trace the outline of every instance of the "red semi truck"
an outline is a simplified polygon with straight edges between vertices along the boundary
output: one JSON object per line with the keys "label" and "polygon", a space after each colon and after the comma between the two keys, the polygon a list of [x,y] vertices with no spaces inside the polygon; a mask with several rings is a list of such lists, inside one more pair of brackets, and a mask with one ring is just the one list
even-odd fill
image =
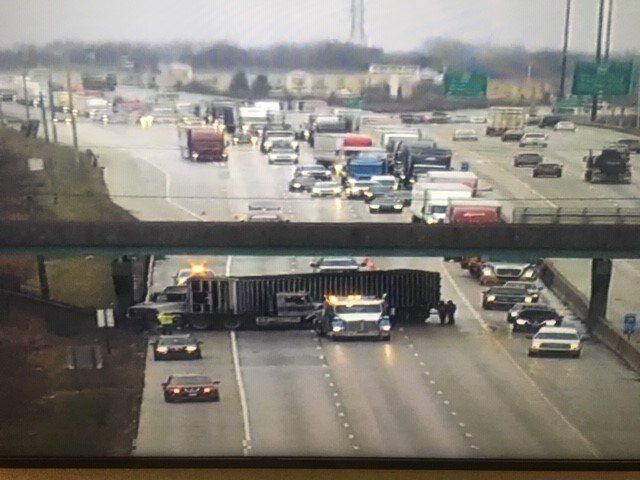
{"label": "red semi truck", "polygon": [[217,128],[218,127],[208,127],[185,128],[187,145],[183,152],[184,157],[194,161],[203,161],[212,162],[227,161],[228,157],[227,149],[229,142],[225,139],[224,132]]}

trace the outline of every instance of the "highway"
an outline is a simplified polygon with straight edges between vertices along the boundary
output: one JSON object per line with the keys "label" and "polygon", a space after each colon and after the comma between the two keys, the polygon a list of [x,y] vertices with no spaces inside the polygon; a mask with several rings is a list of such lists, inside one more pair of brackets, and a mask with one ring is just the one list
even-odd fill
{"label": "highway", "polygon": [[[480,310],[481,287],[456,265],[433,258],[375,258],[378,268],[411,267],[441,272],[443,296],[458,303],[458,321],[454,327],[439,327],[433,318],[425,324],[394,330],[391,343],[319,341],[311,331],[202,333],[205,359],[191,362],[155,362],[148,356],[136,455],[289,455],[541,458],[637,458],[640,435],[640,384],[636,376],[602,345],[588,341],[581,359],[527,358],[528,338],[509,332],[504,313]],[[113,200],[143,220],[229,220],[236,213],[245,213],[253,198],[277,199],[292,221],[409,221],[409,214],[370,216],[362,202],[339,199],[309,199],[307,194],[289,194],[286,189],[292,167],[270,166],[257,150],[246,146],[233,147],[228,165],[193,164],[181,159],[176,125],[155,125],[149,128],[80,122],[78,129],[81,146],[97,151]],[[565,173],[561,179],[533,179],[528,169],[515,169],[511,162],[517,147],[482,135],[477,143],[451,142],[454,125],[427,125],[423,131],[454,150],[454,163],[469,159],[473,171],[494,188],[485,197],[503,199],[508,214],[515,205],[602,206],[637,205],[639,200],[621,200],[621,196],[640,198],[637,176],[631,185],[590,185],[582,182],[584,152],[620,138],[620,133],[580,126],[576,134],[551,132],[546,157],[564,162]],[[159,386],[169,373],[207,373],[221,380],[221,403],[189,405],[164,404]],[[205,258],[218,274],[239,275],[308,271],[309,257],[215,257]],[[618,309],[637,307],[633,286],[640,280],[639,263],[631,261],[616,266],[610,302],[618,302]],[[157,260],[152,287],[157,292],[172,282],[171,276],[194,258],[169,257]],[[578,319],[549,292],[544,291],[543,298],[563,311],[570,325],[583,329]],[[560,261],[560,268],[583,273],[587,262],[574,263]],[[311,150],[303,144],[301,163],[313,163]],[[70,127],[60,126],[59,135],[68,143]]]}
{"label": "highway", "polygon": [[[333,342],[317,338],[313,331],[238,332],[233,339],[228,332],[208,332],[197,335],[205,340],[205,361],[171,362],[172,371],[207,372],[223,377],[221,402],[212,406],[163,404],[158,382],[169,373],[168,362],[147,361],[147,383],[145,390],[136,455],[175,455],[183,452],[187,445],[177,445],[188,431],[194,436],[188,445],[210,445],[206,455],[220,455],[222,443],[234,455],[290,455],[369,456],[455,458],[636,458],[636,443],[640,438],[640,386],[636,377],[599,343],[587,342],[581,359],[527,357],[528,338],[509,332],[503,311],[485,311],[480,308],[481,286],[456,264],[425,258],[372,258],[378,268],[418,268],[441,271],[443,298],[452,298],[459,306],[457,325],[441,327],[434,317],[425,324],[396,328],[391,342]],[[217,273],[239,275],[309,271],[310,258],[278,257],[213,257],[207,260]],[[160,291],[171,272],[187,266],[190,259],[169,257],[156,263],[154,289]],[[580,322],[551,293],[543,291],[543,300],[557,307],[566,316],[565,324],[582,329]],[[246,400],[246,418],[243,414],[239,382],[231,380],[233,370],[239,371]],[[207,362],[207,348],[217,353],[215,365]],[[176,429],[163,440],[161,433],[168,423]],[[229,354],[235,342],[238,353],[237,366]],[[195,421],[200,428],[188,430]]]}

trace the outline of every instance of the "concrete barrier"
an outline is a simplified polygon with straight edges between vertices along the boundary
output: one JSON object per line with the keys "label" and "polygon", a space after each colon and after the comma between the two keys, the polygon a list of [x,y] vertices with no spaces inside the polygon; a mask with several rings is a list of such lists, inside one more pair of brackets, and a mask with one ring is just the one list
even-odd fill
{"label": "concrete barrier", "polygon": [[[544,284],[576,313],[583,320],[587,318],[589,302],[585,295],[584,295],[564,277],[560,271],[555,267],[551,261],[545,261],[542,268],[542,273],[540,277]],[[590,331],[591,334],[615,353],[633,370],[640,373],[640,350],[625,338],[622,333],[615,330],[602,318],[600,321],[591,326]]]}

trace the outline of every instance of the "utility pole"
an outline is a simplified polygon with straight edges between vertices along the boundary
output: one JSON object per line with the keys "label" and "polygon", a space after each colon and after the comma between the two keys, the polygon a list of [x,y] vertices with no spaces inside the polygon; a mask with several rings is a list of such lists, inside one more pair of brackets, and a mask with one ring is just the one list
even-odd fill
{"label": "utility pole", "polygon": [[48,124],[46,114],[45,104],[44,100],[44,96],[42,92],[40,92],[39,95],[39,100],[42,117],[42,121],[43,125],[45,140],[47,144],[51,142],[50,141],[48,129]]}
{"label": "utility pole", "polygon": [[558,97],[561,99],[564,98],[565,92],[565,83],[567,64],[568,41],[569,39],[570,15],[571,9],[571,0],[566,0],[565,24],[564,33],[563,53],[562,60],[561,73],[560,88]]}
{"label": "utility pole", "polygon": [[636,79],[637,94],[636,105],[636,129],[640,129],[640,73],[639,73],[637,78]]}
{"label": "utility pole", "polygon": [[609,59],[611,34],[612,24],[613,0],[608,0],[608,8],[607,23],[607,27],[605,41],[605,48],[604,59],[606,63]]}
{"label": "utility pole", "polygon": [[0,126],[3,126],[4,124],[4,114],[2,106],[3,101],[0,98]]}
{"label": "utility pole", "polygon": [[29,100],[27,86],[26,73],[25,71],[22,75],[23,83],[23,92],[25,104],[26,118],[27,121],[30,121]]}
{"label": "utility pole", "polygon": [[71,87],[71,79],[70,70],[67,70],[67,87],[68,91],[69,107],[71,115],[72,131],[74,151],[75,159],[77,164],[79,164],[78,141],[77,134],[77,129],[76,120],[74,112],[73,97]]}
{"label": "utility pole", "polygon": [[[600,0],[599,10],[598,25],[597,35],[596,54],[595,61],[596,59],[596,68],[598,69],[601,64],[602,31],[603,26],[604,8],[604,0]],[[599,92],[595,91],[593,95],[592,101],[591,118],[590,116],[591,122],[595,121],[597,116],[598,98]]]}
{"label": "utility pole", "polygon": [[51,122],[53,138],[54,143],[58,144],[57,132],[57,128],[54,120],[55,118],[55,109],[53,91],[53,82],[51,73],[50,72],[48,82],[48,90]]}

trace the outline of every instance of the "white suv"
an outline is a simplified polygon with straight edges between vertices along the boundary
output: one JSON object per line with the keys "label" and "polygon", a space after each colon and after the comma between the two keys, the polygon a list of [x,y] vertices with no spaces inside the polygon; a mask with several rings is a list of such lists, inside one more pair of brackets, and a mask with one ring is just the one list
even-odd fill
{"label": "white suv", "polygon": [[561,327],[543,327],[532,337],[532,343],[529,349],[529,356],[534,356],[544,352],[548,352],[566,354],[575,358],[580,357],[582,346],[582,339],[575,328]]}

